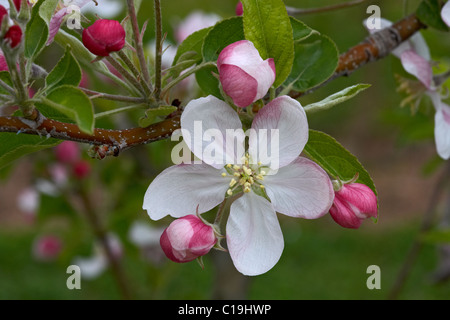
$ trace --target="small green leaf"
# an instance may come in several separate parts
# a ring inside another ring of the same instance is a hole
[[[416,12],[417,17],[422,23],[426,25],[434,28],[441,31],[449,31],[448,27],[443,21],[440,14],[441,10],[440,0],[423,0],[420,4]]]
[[[322,132],[313,130],[309,130],[309,140],[303,151],[308,157],[319,165],[334,178],[339,178],[343,181],[347,181],[353,179],[357,173],[358,174],[358,178],[357,182],[367,185],[376,195],[377,192],[372,179],[369,174],[354,155],[352,154],[340,144],[332,137]]]
[[[244,11],[243,19],[245,38],[253,43],[258,50],[263,59],[272,58],[274,59],[277,76],[274,85],[275,88],[279,86],[284,82],[291,72],[294,56],[293,29],[283,0],[242,0]]]
[[[48,75],[46,79],[46,84],[48,91],[55,87],[63,85],[69,85],[78,86],[81,81],[82,75],[81,69],[78,63],[72,54],[70,46],[67,46],[66,51],[64,55],[53,69]]]
[[[290,21],[292,26],[293,32],[293,36],[294,42],[298,42],[302,41],[306,39],[313,34],[317,34],[318,32],[314,30],[309,27],[304,23],[292,17],[290,17]]]
[[[213,66],[204,68],[196,72],[195,77],[196,75],[196,80],[199,86],[205,95],[213,95],[219,99],[223,99],[222,94],[219,87],[220,83],[218,79],[212,74],[218,74],[217,67]]]
[[[304,107],[305,110],[308,114],[320,111],[327,110],[333,107],[338,104],[342,103],[352,98],[357,95],[371,86],[372,85],[366,84],[359,84],[346,88],[341,91],[331,95],[324,99],[318,102],[310,104]]]
[[[202,53],[204,61],[216,61],[221,51],[227,46],[235,42],[245,39],[244,35],[243,22],[242,17],[233,17],[219,22],[210,30],[205,38],[204,43],[202,49]]]
[[[43,103],[49,107],[54,109],[75,121],[81,131],[89,134],[93,134],[95,120],[94,115],[92,102],[84,92],[74,86],[64,85],[55,89],[44,99]]]
[[[56,6],[59,0],[39,0],[33,7],[30,20],[27,25],[25,33],[25,55],[27,59],[32,59],[38,55],[42,50],[44,48],[49,36],[49,24],[52,17],[55,12]]]
[[[307,90],[320,84],[327,80],[332,75],[333,75],[338,65],[339,60],[339,56],[337,48],[334,42],[327,36],[320,34],[312,34],[306,39],[300,42],[295,43],[295,57],[292,71],[285,84],[287,86],[292,86],[292,89],[302,92]]]
[[[53,139],[48,139],[45,137],[36,136],[34,135],[10,133],[0,133],[0,169],[10,164],[14,161],[25,155],[56,146],[61,141]]]
[[[197,53],[198,53],[199,57],[201,56],[202,48],[204,40],[209,31],[213,28],[211,27],[207,28],[205,28],[195,32],[188,36],[180,45],[177,50],[173,63],[173,65],[176,65],[178,61],[183,54],[187,52],[193,51]],[[202,61],[201,60],[200,58],[198,62]]]
[[[153,108],[149,109],[145,112],[145,116],[139,119],[139,125],[144,128],[147,127],[153,123],[156,119],[156,117],[165,117],[169,115],[177,110],[177,107],[173,106],[160,106],[157,108]]]

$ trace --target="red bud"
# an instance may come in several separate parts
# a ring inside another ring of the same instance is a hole
[[[12,25],[6,33],[4,37],[5,39],[9,39],[11,48],[15,48],[21,41],[22,37],[22,32],[21,28],[17,25]]]
[[[118,21],[113,20],[99,19],[92,25],[83,31],[82,38],[83,44],[89,51],[98,56],[108,56],[112,52],[120,51],[124,47],[126,34],[124,29]]]

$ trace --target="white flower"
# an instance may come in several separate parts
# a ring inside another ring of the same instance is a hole
[[[248,153],[234,152],[243,149],[244,143],[242,125],[236,112],[226,103],[212,96],[190,101],[181,117],[181,124],[184,140],[196,157],[204,161],[199,164],[183,164],[170,167],[157,176],[150,185],[145,195],[143,207],[148,213],[151,219],[157,220],[169,215],[178,218],[197,212],[202,213],[209,211],[225,200],[226,196],[241,194],[239,198],[232,203],[226,229],[227,246],[235,266],[244,275],[257,275],[267,272],[278,262],[283,250],[284,242],[276,211],[289,216],[310,219],[318,218],[327,213],[333,201],[334,194],[330,179],[324,171],[315,163],[299,156],[308,140],[308,125],[305,112],[299,102],[287,96],[278,97],[261,109],[255,117],[252,126],[252,131],[257,133],[274,130],[279,139],[258,134],[250,134]],[[195,139],[198,120],[201,121],[202,138],[212,129],[220,133],[225,137],[228,129],[242,134],[236,136],[237,144],[236,148],[229,148],[229,140],[225,142],[216,135],[212,142],[204,139]],[[270,155],[278,151],[277,167],[262,156],[266,150]],[[210,155],[203,151],[212,149],[216,151]],[[223,159],[232,160],[222,163]]]
[[[431,92],[428,94],[433,102],[436,111],[435,116],[435,130],[434,128],[435,141],[438,155],[445,160],[450,159],[450,106],[444,103],[439,93],[437,92]]]
[[[208,27],[212,26],[221,19],[217,14],[211,13],[208,14],[200,11],[194,11],[185,18],[177,27],[175,33],[175,37],[178,43],[182,43],[188,36],[195,32]]]

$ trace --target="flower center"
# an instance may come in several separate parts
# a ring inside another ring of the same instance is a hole
[[[250,157],[247,153],[241,160],[242,165],[238,165],[228,164],[225,167],[226,172],[222,172],[222,177],[231,179],[229,185],[230,188],[227,191],[227,195],[232,196],[236,190],[241,190],[245,193],[249,193],[252,189],[252,187],[258,187],[263,190],[265,187],[262,183],[266,174],[265,169],[260,162],[256,165],[249,164]]]

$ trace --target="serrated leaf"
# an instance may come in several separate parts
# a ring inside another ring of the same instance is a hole
[[[221,51],[227,46],[235,42],[245,39],[244,35],[243,22],[242,17],[233,17],[228,19],[220,21],[210,30],[205,38],[202,49],[203,60],[207,62],[212,61],[216,61]]]
[[[358,84],[344,89],[336,93],[331,95],[324,99],[318,102],[310,104],[304,107],[305,111],[308,113],[312,113],[320,111],[328,110],[336,105],[344,102],[352,98],[357,95],[371,86],[372,85],[366,84]]]
[[[10,164],[14,161],[28,154],[36,152],[45,149],[53,147],[60,143],[59,140],[52,139],[48,139],[45,137],[36,136],[32,135],[11,133],[0,133],[0,169]]]
[[[303,41],[295,43],[295,57],[291,73],[286,81],[285,85],[290,86],[297,91],[303,92],[324,82],[332,75],[333,75],[338,65],[339,60],[339,56],[337,48],[334,42],[327,36],[320,34],[312,34]]]
[[[353,179],[357,173],[358,174],[358,178],[357,182],[367,185],[376,195],[377,192],[372,179],[369,174],[354,155],[352,154],[332,137],[322,132],[313,130],[309,130],[309,140],[303,151],[308,157],[319,165],[334,178],[339,178],[344,181]]]
[[[157,108],[148,109],[145,113],[145,114],[146,115],[139,119],[139,126],[144,128],[147,127],[153,123],[156,119],[156,117],[165,117],[169,115],[177,110],[177,107],[173,106],[160,106]]]
[[[253,43],[258,50],[263,59],[273,58],[275,63],[276,75],[276,79],[274,85],[275,88],[279,86],[284,82],[291,72],[294,58],[294,53],[293,32],[290,20],[286,10],[285,3],[281,0],[242,0],[244,12],[243,18],[245,38]]]
[[[438,0],[423,0],[420,4],[416,12],[417,17],[422,23],[426,25],[434,28],[441,31],[449,31],[449,29],[442,19],[440,14],[441,10],[440,1]]]
[[[78,88],[69,85],[65,85],[57,88],[50,93],[43,102],[43,103],[70,118],[77,124],[81,131],[89,134],[93,134],[95,120],[94,115],[92,102],[86,94]]]
[[[64,55],[53,69],[46,78],[46,85],[48,90],[63,85],[69,85],[78,86],[81,81],[82,75],[81,69],[76,59],[73,57],[70,46],[66,46],[66,50]]]

